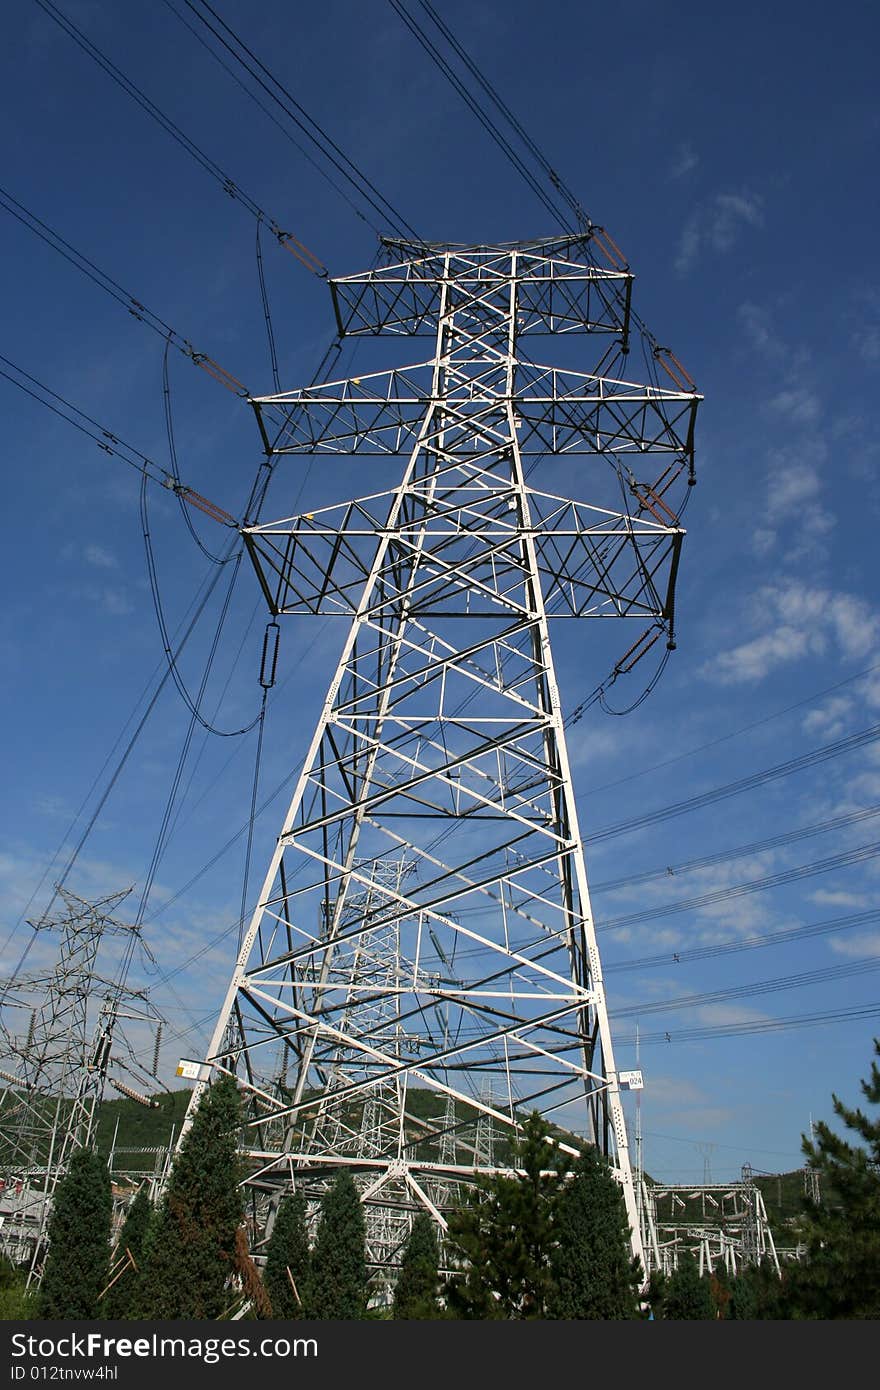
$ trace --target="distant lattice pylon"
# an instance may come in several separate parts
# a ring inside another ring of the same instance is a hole
[[[13,978],[4,990],[0,1020],[0,1071],[5,1085],[0,1113],[0,1176],[15,1199],[0,1238],[17,1262],[29,1264],[32,1276],[40,1274],[44,1236],[54,1192],[74,1150],[90,1143],[113,1057],[112,1050],[123,1003],[127,1017],[154,1023],[158,1017],[139,992],[128,989],[117,961],[109,978],[99,974],[101,949],[108,938],[121,939],[123,961],[139,936],[138,929],[121,922],[113,916],[130,889],[90,902],[63,888],[56,889],[64,906],[60,916],[33,924],[46,941],[58,936],[56,960],[45,972]],[[121,1082],[120,1089],[137,1099],[145,1099]]]

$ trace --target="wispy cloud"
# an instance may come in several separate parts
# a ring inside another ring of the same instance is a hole
[[[699,157],[690,141],[684,141],[678,147],[673,165],[670,170],[670,178],[675,179],[681,179],[691,172],[697,167],[700,161]]]
[[[818,906],[837,908],[838,907],[864,908],[868,906],[868,899],[864,894],[854,893],[843,890],[818,889],[809,894],[810,900]]]
[[[720,193],[696,207],[687,220],[681,234],[675,265],[680,274],[687,273],[705,250],[721,254],[732,248],[745,228],[755,228],[763,224],[763,202],[759,195],[745,191],[741,193]]]
[[[777,523],[795,514],[802,514],[805,505],[819,497],[822,485],[818,464],[801,454],[796,460],[789,461],[786,454],[780,450],[770,454],[770,468],[767,485],[767,500],[766,513],[770,522]]]
[[[837,696],[830,699],[820,706],[809,711],[802,721],[802,728],[806,735],[817,735],[823,738],[836,738],[842,734],[854,709],[854,701],[846,696]]]
[[[780,667],[809,655],[823,655],[832,647],[845,657],[863,657],[880,641],[880,617],[862,597],[848,593],[810,586],[790,580],[777,587],[763,586],[755,597],[755,623],[761,630],[748,640],[714,657],[700,669],[704,677],[721,685],[756,684]]]
[[[115,569],[119,566],[116,557],[108,550],[98,544],[90,544],[85,547],[83,554],[87,563],[95,568],[104,569]]]
[[[835,938],[830,941],[831,949],[837,954],[856,958],[869,956],[874,957],[880,956],[880,931],[868,932],[853,937]]]
[[[127,616],[135,610],[124,585],[88,584],[78,588],[78,594],[100,612],[112,617]]]
[[[771,398],[767,407],[771,413],[795,425],[812,425],[819,420],[821,413],[821,405],[816,395],[804,386],[796,386],[784,389]]]
[[[746,301],[737,309],[737,317],[751,346],[767,358],[776,360],[786,355],[787,351],[786,345],[778,334],[768,309],[765,306]]]
[[[871,325],[857,331],[855,335],[855,344],[860,356],[865,363],[872,366],[880,363],[880,327]]]
[[[756,528],[752,538],[752,548],[757,555],[765,556],[775,547],[781,526],[793,523],[796,530],[787,537],[787,559],[791,565],[816,547],[817,541],[836,526],[835,516],[821,504],[820,497],[823,490],[822,467],[828,457],[828,448],[821,438],[811,437],[803,441],[771,450],[767,457],[767,478],[764,523]],[[802,401],[801,408],[806,411],[810,408]]]
[[[747,1006],[719,1003],[700,1007],[697,1011],[697,1016],[701,1023],[710,1026],[722,1026],[743,1024],[758,1021],[763,1021],[768,1018],[767,1014]]]

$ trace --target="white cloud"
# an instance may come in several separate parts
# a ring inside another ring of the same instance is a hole
[[[768,1016],[766,1014],[745,1006],[719,1003],[712,1005],[703,1006],[697,1010],[697,1016],[702,1024],[716,1026],[736,1025],[765,1020]]]
[[[863,361],[869,365],[875,365],[880,362],[880,327],[872,325],[855,333],[855,342],[856,348]]]
[[[681,234],[675,266],[679,273],[686,273],[705,249],[722,255],[733,247],[744,228],[761,226],[763,219],[763,200],[756,194],[744,192],[718,194],[696,207],[687,220]]]
[[[588,767],[610,757],[620,757],[620,745],[618,732],[608,727],[607,726],[591,727],[581,724],[570,730],[567,736],[568,751],[572,766]]]
[[[823,705],[810,711],[805,717],[802,723],[803,730],[806,734],[832,738],[838,737],[847,725],[847,718],[854,709],[852,698],[839,696],[829,700]]]
[[[670,171],[670,175],[674,179],[682,178],[692,171],[699,163],[699,157],[690,142],[686,141],[681,143],[678,147],[673,165]]]
[[[759,529],[759,539],[764,544],[753,545],[757,553],[766,555],[779,536],[779,528],[783,522],[796,522],[797,532],[789,535],[785,557],[791,565],[807,554],[815,554],[817,539],[828,533],[836,524],[836,518],[822,506],[819,500],[822,489],[821,469],[828,457],[828,449],[823,440],[812,436],[802,442],[771,450],[768,456],[768,473],[766,507],[766,525]]]
[[[113,554],[101,546],[94,544],[90,544],[84,548],[84,557],[88,564],[96,568],[113,569],[118,568],[118,562]]]
[[[752,537],[752,549],[757,556],[762,557],[770,553],[777,541],[778,533],[769,527],[760,527],[755,530]]]
[[[858,694],[870,708],[880,708],[880,670],[875,670],[868,673],[858,684],[856,688]]]
[[[818,889],[809,894],[810,900],[817,905],[825,907],[840,907],[863,908],[868,907],[868,900],[865,895],[839,890]]]
[[[851,937],[831,939],[830,944],[832,950],[837,954],[856,958],[869,956],[880,957],[880,930]]]
[[[83,590],[84,596],[102,612],[112,616],[126,616],[135,610],[124,588],[120,586],[104,585],[98,587],[90,585]]]
[[[777,522],[801,511],[805,503],[814,500],[822,489],[817,465],[805,460],[784,462],[784,456],[771,454],[770,459],[771,468],[768,480],[767,515],[770,522]]]
[[[845,657],[864,657],[880,640],[880,617],[860,596],[813,587],[788,580],[776,587],[764,586],[755,596],[756,625],[765,630],[705,663],[700,672],[704,677],[723,685],[756,683],[780,667],[798,660],[809,654],[822,656],[832,645]]]
[[[819,419],[821,412],[820,402],[815,395],[803,386],[784,388],[768,402],[768,409],[773,413],[796,425],[812,425]]]
[[[784,626],[721,653],[702,668],[701,674],[723,685],[744,684],[761,680],[778,666],[800,658],[816,647],[815,640],[804,630]]]
[[[786,355],[786,346],[774,330],[770,316],[765,307],[749,302],[745,302],[737,309],[737,317],[752,347],[768,358],[777,359]]]

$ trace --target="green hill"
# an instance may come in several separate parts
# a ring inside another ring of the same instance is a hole
[[[126,1149],[149,1148],[165,1148],[179,1132],[191,1094],[189,1089],[157,1094],[158,1108],[147,1108],[127,1098],[106,1100],[101,1104],[96,1131],[96,1145],[99,1152],[108,1155],[116,1132],[116,1168],[135,1171],[153,1171],[156,1155],[119,1152]]]

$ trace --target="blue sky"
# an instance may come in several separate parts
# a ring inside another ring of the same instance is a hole
[[[847,3],[831,31],[825,7],[632,3],[619,18],[576,3],[449,2],[444,17],[636,272],[635,304],[662,344],[671,346],[704,393],[679,590],[678,648],[653,696],[626,719],[591,710],[570,737],[582,820],[587,835],[777,765],[880,723],[880,599],[876,564],[880,283],[877,273],[876,7]],[[880,740],[750,790],[587,847],[594,884],[659,873],[594,895],[620,1065],[634,1065],[633,1031],[671,1037],[643,1045],[645,1166],[666,1180],[718,1177],[795,1167],[808,1119],[829,1115],[831,1090],[854,1100],[880,1026],[880,922],[867,920],[771,946],[688,959],[687,952],[870,912],[878,903],[878,817],[850,818],[880,803]],[[73,845],[106,780],[100,769],[163,661],[143,555],[136,474],[0,378],[5,444],[0,671],[6,716],[0,857],[0,934],[43,910],[58,848]],[[255,253],[255,222],[29,0],[10,0],[0,78],[6,135],[2,187],[258,395],[272,388]],[[558,229],[386,4],[333,0],[298,14],[278,1],[221,0],[220,12],[421,234],[431,240],[508,241]],[[64,0],[64,12],[280,225],[293,232],[337,275],[371,263],[376,235],[160,1]],[[254,739],[196,739],[145,916],[156,1000],[169,1019],[163,1074],[196,1049],[229,975],[242,882],[243,838],[177,897],[248,819]],[[167,469],[161,340],[4,212],[2,353]],[[187,723],[187,711],[171,686],[163,692],[67,882],[84,895],[143,885]],[[177,452],[184,481],[235,514],[261,456],[248,407],[172,351],[169,364]],[[332,621],[289,619],[283,634],[279,684],[269,705],[261,800],[281,785],[303,751],[344,634]],[[334,331],[327,288],[264,235],[263,254],[283,386],[310,379]],[[228,729],[255,716],[264,617],[251,572],[240,570],[205,706]],[[209,570],[169,496],[153,488],[149,507],[164,604],[175,628]],[[294,459],[274,482],[267,515],[324,504],[390,484],[368,460],[311,471]],[[586,631],[560,626],[557,656],[565,706],[571,710],[605,672]],[[676,1033],[874,1005],[878,1013],[848,1022],[688,1041]],[[649,1014],[651,1004],[819,973],[799,986]],[[803,867],[791,881],[612,927],[609,920],[689,901]],[[259,880],[286,802],[279,794],[256,823],[253,878]],[[181,666],[196,687],[220,604],[217,590]],[[847,823],[732,858],[732,851],[847,817]],[[339,376],[370,365],[369,346],[343,349]],[[7,975],[30,934],[20,925],[0,961]],[[641,669],[612,695],[622,706],[640,693]],[[624,970],[624,963],[665,952],[681,961]],[[218,546],[227,534],[195,515],[204,544]],[[866,845],[858,861],[806,872]],[[421,348],[400,340],[398,362],[421,358]]]

